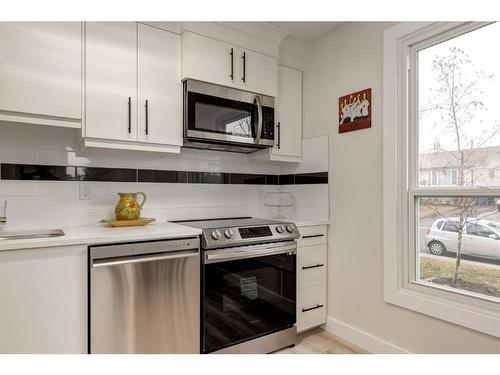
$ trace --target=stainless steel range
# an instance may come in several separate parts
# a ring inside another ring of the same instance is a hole
[[[201,352],[206,353],[267,353],[296,344],[296,243],[299,233],[294,223],[245,217],[236,218],[190,221],[182,221],[181,224],[202,229],[201,245],[202,249],[201,298]]]

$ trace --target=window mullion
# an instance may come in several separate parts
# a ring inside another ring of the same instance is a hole
[[[415,188],[410,190],[409,194],[414,197],[425,196],[451,196],[456,197],[460,196],[483,197],[500,197],[500,188],[467,187],[426,187],[424,188]]]

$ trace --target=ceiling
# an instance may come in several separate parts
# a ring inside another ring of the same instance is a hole
[[[325,35],[339,27],[346,22],[292,22],[268,22],[273,25],[285,30],[290,33],[287,37],[300,41],[304,43],[312,43],[316,41]]]

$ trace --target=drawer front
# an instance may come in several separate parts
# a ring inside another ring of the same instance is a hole
[[[301,331],[326,323],[326,284],[302,289],[297,291],[297,330]]]
[[[300,289],[317,285],[326,285],[326,266],[327,262],[326,245],[314,245],[316,246],[300,247],[298,249],[297,263],[298,273],[297,271],[298,284],[297,288]]]
[[[298,284],[297,288],[299,289],[311,287],[311,286],[324,285],[326,284],[326,269],[324,263],[323,266],[318,266],[313,268],[309,268],[303,269],[305,268],[300,267],[298,274]]]
[[[298,246],[307,246],[321,244],[327,244],[327,235],[326,226],[311,226],[309,227],[302,227],[298,228],[300,235],[298,242]]]
[[[322,264],[326,263],[327,253],[327,248],[325,244],[319,244],[321,245],[303,246],[298,247],[297,252],[298,257],[297,258],[297,264],[300,266],[309,266],[318,264]]]

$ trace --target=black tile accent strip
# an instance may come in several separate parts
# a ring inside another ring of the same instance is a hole
[[[279,182],[278,184],[281,185],[293,185],[295,180],[295,175],[293,174],[290,174],[286,175],[280,175],[278,176]]]
[[[187,172],[188,178],[187,183],[197,183],[218,184],[228,184],[230,180],[230,173],[216,172]]]
[[[75,167],[67,166],[51,166],[24,164],[1,164],[1,178],[8,180],[39,180],[62,181],[70,181],[75,180]]]
[[[294,184],[327,184],[328,182],[328,172],[319,172],[317,173],[310,173],[296,174]]]
[[[106,168],[86,167],[77,167],[77,180],[82,181],[91,181],[114,182],[137,182],[137,169]]]
[[[166,183],[197,183],[220,184],[240,184],[273,185],[312,184],[328,184],[328,172],[306,173],[301,174],[275,175],[235,173],[158,170],[88,167],[38,165],[28,164],[0,164],[0,178],[6,180],[24,180],[85,181],[120,182],[143,182]]]
[[[146,182],[169,183],[187,183],[187,173],[189,172],[183,171],[159,170],[138,170],[138,177],[137,182]]]
[[[230,176],[230,183],[233,184],[250,184],[265,185],[266,183],[266,177],[265,175],[253,174],[249,174],[231,173]]]
[[[277,175],[266,175],[265,181],[266,179],[266,185],[279,185],[279,176]]]

